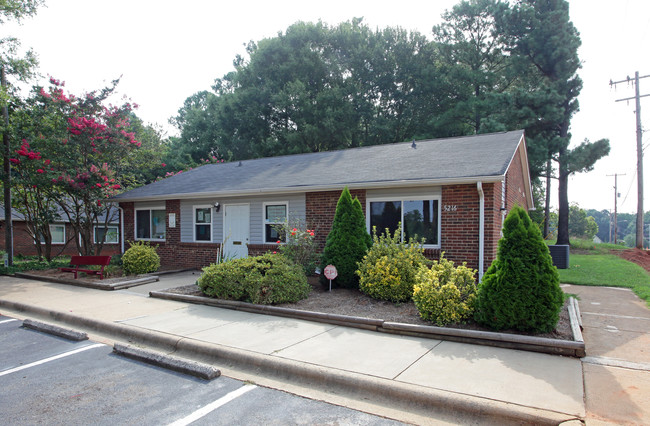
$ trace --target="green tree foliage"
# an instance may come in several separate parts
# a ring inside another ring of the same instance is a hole
[[[523,208],[515,206],[504,221],[503,236],[498,245],[497,258],[487,270],[479,287],[477,309],[475,317],[478,322],[495,329],[513,329],[532,332],[549,332],[555,328],[563,302],[563,293],[559,286],[559,277],[557,269],[553,266],[549,251],[542,238],[539,228],[533,223]]]
[[[434,91],[437,81],[432,75],[437,67],[432,47],[424,35],[395,28],[372,31],[358,19],[332,27],[322,23],[298,22],[276,37],[248,43],[245,56],[236,56],[234,71],[217,80],[211,91],[203,91],[188,98],[173,122],[181,131],[177,150],[181,156],[189,155],[196,161],[200,156],[215,155],[231,160],[296,153],[324,151],[365,145],[403,141],[419,135],[431,136],[428,122],[438,108]]]
[[[321,259],[321,270],[331,264],[337,268],[338,276],[332,283],[341,287],[358,288],[358,278],[355,272],[358,264],[362,259],[372,244],[372,240],[366,229],[365,221],[361,205],[357,197],[353,200],[347,187],[345,187],[338,201],[331,231],[328,235]],[[325,284],[325,278],[323,274],[322,279]]]
[[[592,240],[598,232],[598,224],[593,216],[587,216],[587,212],[579,207],[576,203],[570,206],[569,219],[569,232],[571,236],[585,238]]]

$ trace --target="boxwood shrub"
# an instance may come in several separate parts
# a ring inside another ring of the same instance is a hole
[[[148,242],[140,241],[138,242],[130,242],[130,248],[123,253],[122,260],[123,270],[125,275],[132,275],[145,274],[155,272],[160,268],[160,258],[156,251],[156,246],[151,246]]]
[[[422,318],[433,322],[437,325],[442,326],[452,323],[460,323],[470,318],[474,312],[477,296],[477,288],[475,280],[475,271],[467,267],[465,263],[455,268],[453,262],[444,258],[444,252],[439,261],[434,263],[431,269],[423,267],[418,271],[417,278],[418,283],[414,287],[413,300]]]
[[[401,228],[399,224],[393,236],[387,228],[382,235],[378,236],[375,228],[373,228],[373,245],[358,265],[359,287],[360,291],[374,298],[395,302],[404,302],[411,299],[418,269],[422,266],[427,264],[428,260],[424,257],[422,245],[413,239],[408,242],[401,242]]]
[[[199,278],[197,283],[204,294],[221,299],[242,301],[259,304],[274,304],[296,302],[307,297],[311,289],[300,265],[295,264],[280,254],[268,253],[260,256],[236,259],[221,263],[211,265],[203,269],[203,273]]]

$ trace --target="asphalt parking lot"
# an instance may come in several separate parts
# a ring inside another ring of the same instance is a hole
[[[156,425],[283,424],[308,424],[391,425],[400,423],[368,414],[221,376],[209,381],[196,378],[139,362],[114,354],[112,346],[88,341],[74,342],[22,327],[22,321],[0,315],[0,410],[3,424],[19,425],[48,424],[127,424]]]

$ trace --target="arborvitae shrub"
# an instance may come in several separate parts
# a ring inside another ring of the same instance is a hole
[[[211,265],[203,269],[203,273],[196,282],[204,294],[221,299],[242,301],[259,304],[274,304],[296,302],[307,297],[311,289],[301,266],[294,263],[282,255],[268,253],[264,255],[231,260],[226,262]]]
[[[160,258],[156,251],[156,247],[152,246],[146,241],[130,242],[130,248],[126,250],[122,257],[122,262],[123,270],[125,275],[133,275],[150,273],[155,272],[160,268]]]
[[[321,271],[330,263],[337,268],[338,276],[332,283],[341,287],[358,288],[358,278],[355,273],[357,266],[372,244],[372,240],[366,229],[366,225],[361,204],[356,197],[353,201],[347,186],[342,192],[338,202],[331,230],[327,237],[321,260]],[[326,281],[324,275],[320,278],[325,285]]]
[[[531,220],[523,208],[515,206],[504,221],[503,237],[498,244],[497,258],[487,270],[479,287],[477,309],[475,318],[478,322],[495,329],[513,329],[529,332],[551,332],[557,324],[560,310],[563,304],[563,293],[559,285],[559,276],[556,268],[553,264],[548,248],[544,242],[540,230]]]
[[[426,265],[429,261],[424,257],[422,245],[413,239],[407,243],[401,241],[401,226],[399,226],[392,237],[388,228],[382,235],[377,236],[376,228],[373,228],[373,244],[358,266],[359,288],[362,292],[374,298],[395,302],[404,302],[410,300],[413,295],[413,289],[416,282],[416,275],[420,267]]]
[[[461,266],[455,267],[453,262],[444,258],[444,252],[439,261],[435,262],[431,269],[424,267],[420,268],[416,277],[417,283],[414,287],[413,300],[422,318],[433,322],[441,327],[450,323],[460,323],[471,317],[474,312],[477,295],[475,276],[476,271],[468,268],[464,262]]]

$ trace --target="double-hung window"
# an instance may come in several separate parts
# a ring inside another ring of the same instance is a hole
[[[369,229],[376,227],[378,235],[389,229],[393,234],[401,223],[403,241],[407,241],[411,238],[417,237],[418,241],[424,239],[424,246],[435,247],[440,245],[439,233],[440,223],[439,199],[424,197],[421,199],[401,199],[379,200],[369,200],[368,204],[369,210]]]
[[[51,237],[51,244],[65,244],[66,240],[65,229],[65,224],[50,224],[49,229]],[[40,241],[44,245],[45,241],[42,235],[39,235]]]
[[[276,243],[279,241],[284,242],[286,237],[279,232],[279,228],[288,220],[288,202],[277,202],[275,203],[264,203],[263,209],[264,211],[264,243]]]
[[[94,241],[96,245],[102,242],[102,241],[106,244],[117,244],[119,241],[119,234],[117,226],[94,226]]]
[[[212,217],[211,213],[212,209],[210,206],[196,206],[194,209],[194,241],[203,241],[208,242],[212,241]]]
[[[165,217],[166,213],[164,209],[138,209],[136,212],[136,222],[135,226],[136,230],[136,239],[143,239],[164,240],[166,235],[166,229]]]

